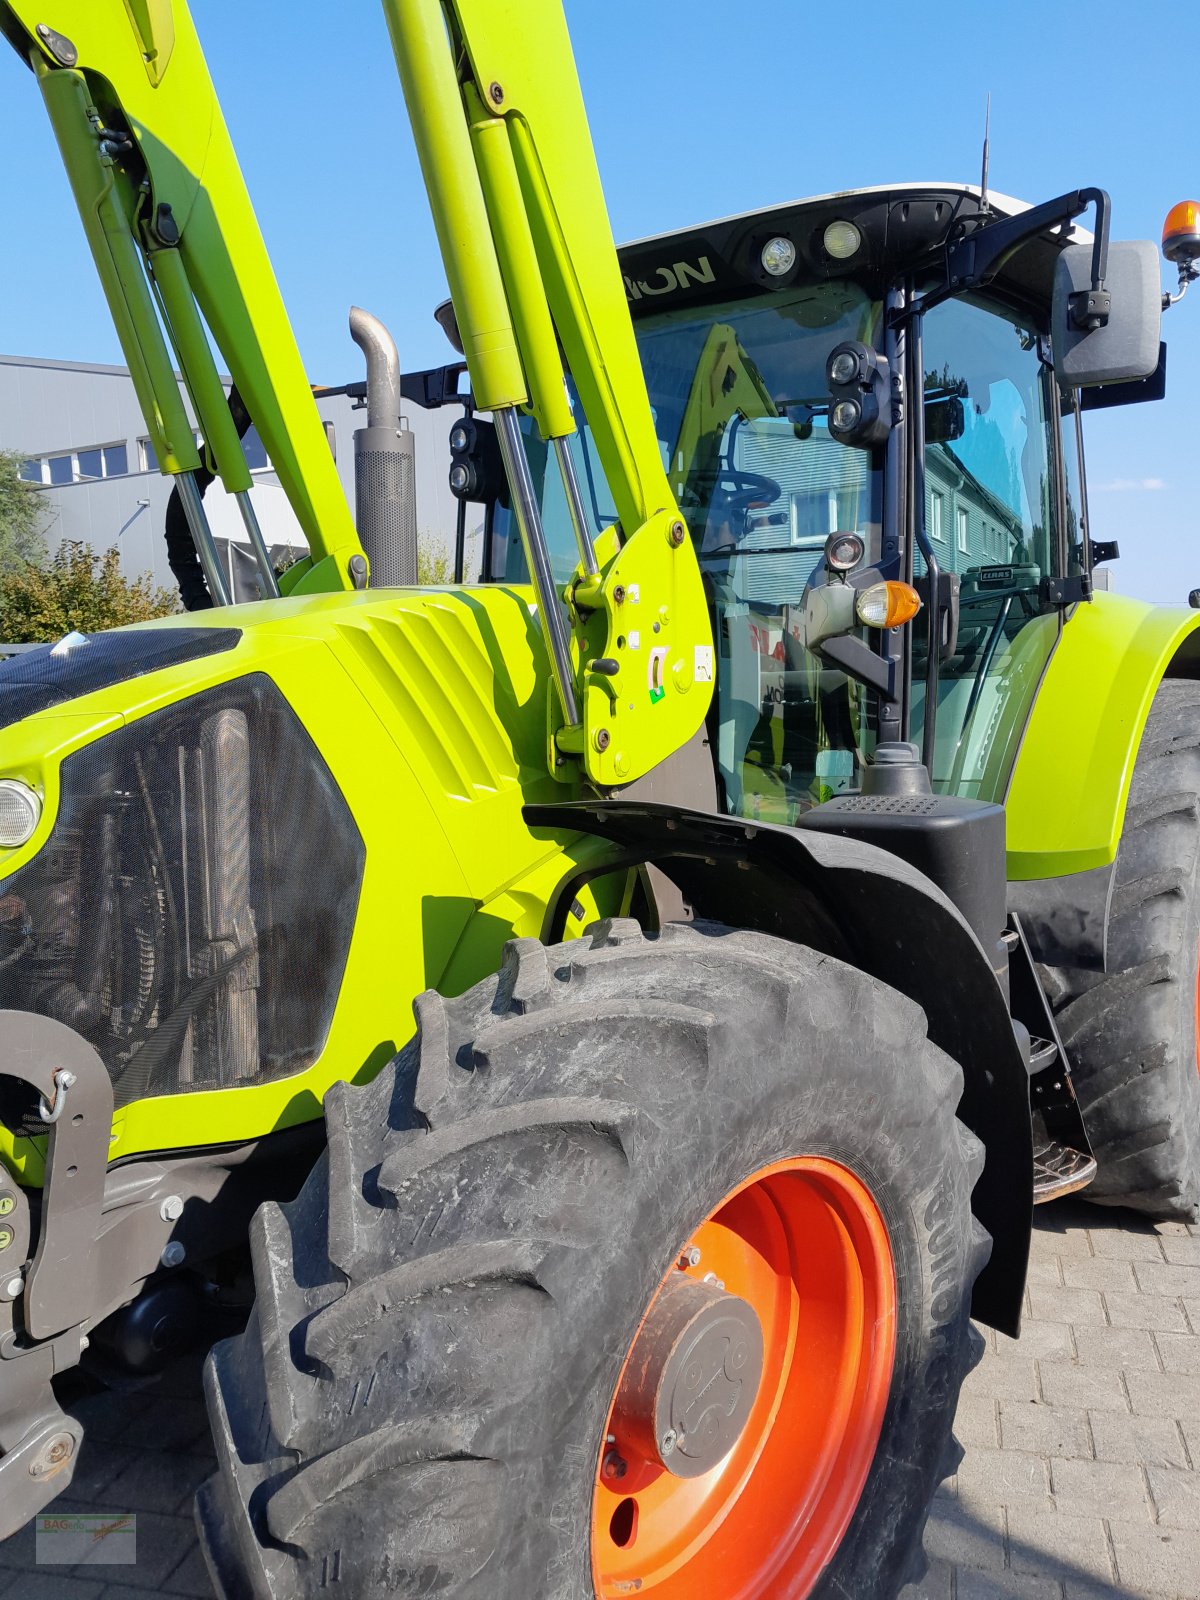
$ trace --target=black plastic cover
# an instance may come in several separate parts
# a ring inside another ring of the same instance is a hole
[[[968,798],[935,794],[917,795],[862,794],[837,797],[807,811],[797,824],[804,830],[837,834],[882,848],[908,862],[934,882],[958,908],[990,956],[994,955],[1007,922],[1004,807]]]
[[[24,718],[88,693],[191,660],[234,649],[242,636],[239,628],[207,628],[118,629],[83,636],[65,650],[61,642],[0,661],[0,729]]]

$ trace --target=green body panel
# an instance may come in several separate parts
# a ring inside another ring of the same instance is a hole
[[[1066,875],[1108,865],[1116,856],[1134,763],[1155,691],[1176,658],[1200,664],[1200,614],[1192,610],[1158,607],[1099,590],[1090,603],[1076,606],[1048,663],[1015,762],[1006,799],[1009,879],[1024,880]]]
[[[248,672],[266,673],[282,691],[320,751],[351,810],[366,845],[364,878],[344,979],[325,1048],[307,1072],[261,1085],[143,1099],[117,1111],[111,1158],[199,1144],[241,1141],[320,1115],[322,1095],[334,1080],[370,1077],[413,1033],[412,999],[428,986],[456,994],[496,967],[506,938],[541,935],[547,902],[560,879],[578,864],[603,863],[608,847],[596,839],[531,831],[521,817],[524,803],[569,798],[576,792],[549,777],[545,764],[547,665],[528,591],[494,587],[480,590],[386,591],[263,602],[179,618],[179,625],[241,626],[244,636],[234,649],[105,688],[0,730],[0,775],[21,777],[44,792],[45,810],[36,835],[21,850],[0,850],[0,875],[6,876],[35,855],[50,835],[57,809],[59,764],[71,752],[158,708]],[[577,894],[583,915],[568,924],[573,935],[597,915],[621,911],[628,879],[622,872]],[[0,1156],[27,1181],[37,1181],[41,1158],[34,1144],[0,1130]]]
[[[584,578],[581,566],[566,593],[579,724],[555,727],[548,753],[551,771],[581,767],[601,788],[634,781],[686,743],[703,723],[712,694],[713,650],[708,608],[697,563],[662,462],[561,5],[550,0],[383,0],[477,404],[484,411],[528,404],[544,440],[575,432],[563,385],[563,356],[569,362],[625,538],[618,552],[612,536],[596,540],[600,574]],[[592,671],[596,660],[617,664],[613,673]]]
[[[70,40],[79,57],[75,68],[62,67],[34,31],[45,15],[31,0],[0,0],[0,27],[35,69],[151,437],[165,471],[192,470],[199,464],[150,289],[155,289],[176,359],[193,394],[207,442],[229,491],[249,484],[243,453],[216,393],[216,367],[196,311],[198,305],[265,445],[310,547],[311,556],[290,579],[298,587],[350,588],[347,561],[361,551],[311,391],[187,6],[167,0],[63,0],[54,8],[53,27]],[[125,171],[127,160],[104,153],[93,116],[109,126],[129,126],[151,189],[141,196]],[[178,244],[163,249],[148,228],[163,204],[171,206]]]

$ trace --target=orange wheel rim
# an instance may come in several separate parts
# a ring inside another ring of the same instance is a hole
[[[702,1476],[676,1477],[644,1443],[624,1406],[634,1338],[610,1410],[598,1462],[592,1514],[592,1582],[600,1600],[652,1592],[657,1600],[750,1600],[762,1596],[804,1600],[838,1548],[863,1490],[883,1423],[894,1363],[896,1328],[895,1270],[888,1234],[878,1207],[864,1183],[837,1161],[805,1156],[765,1166],[729,1193],[684,1242],[649,1304],[644,1323],[679,1273],[718,1284],[753,1308],[763,1331],[762,1375],[747,1420],[727,1454]]]

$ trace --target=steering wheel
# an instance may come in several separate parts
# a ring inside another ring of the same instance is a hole
[[[761,473],[722,465],[714,483],[708,511],[708,524],[728,522],[736,543],[744,534],[746,518],[751,509],[773,505],[781,498],[783,490],[777,481]]]

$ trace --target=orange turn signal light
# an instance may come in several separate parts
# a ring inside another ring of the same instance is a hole
[[[865,626],[878,629],[886,629],[899,626],[915,617],[921,608],[922,602],[917,590],[911,585],[900,581],[889,580],[868,587],[857,594],[855,608],[858,619]]]
[[[1168,213],[1163,227],[1162,246],[1164,257],[1173,262],[1191,262],[1200,256],[1200,201],[1188,200],[1177,203]]]

